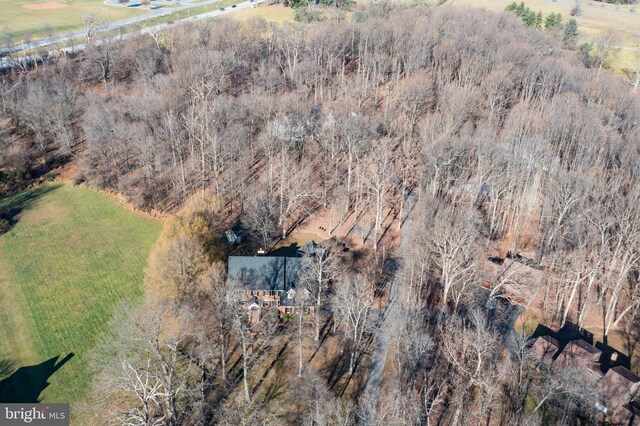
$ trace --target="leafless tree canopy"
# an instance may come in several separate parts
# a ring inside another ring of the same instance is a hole
[[[0,75],[0,171],[15,182],[26,182],[59,165],[72,164],[80,169],[76,180],[122,193],[137,207],[177,213],[194,194],[214,194],[209,203],[178,216],[178,227],[157,247],[146,278],[162,297],[164,321],[148,306],[127,321],[137,323],[105,383],[118,395],[107,404],[112,418],[131,424],[439,424],[531,424],[593,418],[593,396],[582,391],[585,381],[577,373],[547,374],[532,361],[526,342],[501,322],[497,295],[510,281],[482,288],[482,267],[490,256],[523,255],[543,277],[535,291],[547,320],[556,324],[598,322],[606,335],[626,324],[637,324],[640,313],[640,104],[637,99],[638,67],[628,69],[629,82],[605,69],[615,45],[615,34],[605,34],[591,70],[552,33],[528,28],[515,16],[449,7],[403,8],[382,4],[354,10],[352,18],[276,25],[257,19],[248,26],[228,19],[201,23],[104,44],[88,34],[88,49],[72,58],[61,58],[35,71]],[[306,304],[314,313],[283,325],[279,318],[268,318],[253,329],[226,289],[224,250],[217,240],[227,225],[240,224],[266,250],[310,218],[321,220],[324,233],[359,248],[348,252],[334,242],[321,257],[305,260]],[[382,393],[367,383],[367,370],[381,350],[395,367],[386,373]],[[278,365],[295,351],[294,371],[285,383],[260,381],[266,364]],[[320,359],[332,365],[325,369],[311,367]],[[282,343],[282,336],[295,336],[295,344]]]

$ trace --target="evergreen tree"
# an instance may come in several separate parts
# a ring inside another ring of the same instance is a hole
[[[545,22],[545,29],[547,29],[547,30],[552,28],[555,22],[555,13],[553,12],[546,17]]]
[[[507,6],[505,10],[509,12],[515,12],[516,8],[517,10],[518,4],[515,2],[513,2]]]
[[[531,10],[532,9],[527,8],[522,18],[524,23],[528,26],[533,26],[535,25],[536,17],[536,13]]]
[[[513,2],[506,7],[506,11],[513,12],[516,16],[520,17],[527,26],[534,27],[540,29],[542,28],[543,17],[542,12],[537,12],[537,13],[525,5],[524,2],[519,3]]]
[[[547,17],[545,21],[545,29],[550,30],[555,29],[561,26],[562,22],[562,16],[561,14],[552,12]]]
[[[585,66],[589,68],[594,67],[594,59],[592,54],[593,46],[591,43],[584,43],[579,46],[578,52],[578,56]]]
[[[567,23],[564,28],[563,43],[565,48],[574,49],[576,45],[578,34],[577,21],[574,19],[570,19]]]
[[[535,20],[535,27],[539,29],[541,29],[542,28],[543,16],[542,12],[539,11],[536,15]]]

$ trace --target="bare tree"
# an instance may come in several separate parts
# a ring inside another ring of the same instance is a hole
[[[243,224],[250,230],[259,235],[263,250],[269,250],[277,234],[278,218],[278,209],[276,200],[268,194],[257,196],[257,197],[250,201],[244,213],[242,220]]]
[[[328,244],[323,244],[316,250],[316,254],[311,256],[307,256],[303,258],[303,275],[302,280],[310,291],[314,300],[314,320],[315,324],[314,341],[319,341],[320,337],[321,324],[326,306],[327,294],[329,290],[329,284],[331,280],[336,278],[339,269],[338,260],[338,254],[336,248],[332,247]]]
[[[372,284],[363,275],[347,274],[342,276],[335,286],[335,294],[332,301],[335,318],[336,323],[344,332],[350,346],[350,351],[349,374],[354,374],[355,363],[362,350],[362,346],[365,337],[371,326],[371,319],[370,315],[374,305],[374,293]]]
[[[19,112],[20,116],[34,137],[35,144],[46,161],[47,158],[47,152],[50,139],[51,120],[49,115],[51,106],[46,88],[43,83],[39,82],[28,83],[26,96],[24,101],[19,104]]]
[[[495,373],[499,373],[500,378],[507,372],[505,368],[508,364],[505,360],[501,360],[500,368],[497,369],[498,355],[494,350],[497,340],[496,336],[489,328],[484,314],[477,310],[470,312],[470,318],[461,320],[455,318],[443,319],[439,335],[440,349],[447,360],[452,366],[456,372],[460,381],[457,386],[461,388],[459,399],[455,407],[452,422],[457,423],[462,413],[463,402],[475,389],[475,397],[477,401],[475,417],[480,425],[485,415],[490,412],[492,407],[499,395],[499,391],[496,386]]]
[[[597,40],[595,48],[596,51],[595,60],[598,67],[597,76],[599,76],[603,67],[607,65],[619,50],[620,36],[613,30],[608,30],[600,35]]]
[[[369,173],[368,174],[369,178],[368,185],[375,198],[375,217],[373,243],[374,252],[378,247],[378,237],[382,222],[382,215],[386,206],[385,197],[392,179],[391,158],[389,141],[381,141],[372,151],[372,155],[370,159]]]
[[[457,212],[452,208],[441,206],[436,212],[426,232],[429,246],[425,248],[432,253],[431,258],[438,271],[443,291],[443,303],[448,303],[451,292],[457,292],[454,299],[456,309],[461,298],[469,286],[475,279],[475,272],[477,268],[476,258],[477,242],[477,235],[474,231],[474,223],[471,216],[466,216]]]
[[[115,348],[118,353],[116,360],[111,359],[107,362],[115,362],[115,374],[107,375],[105,386],[102,390],[108,398],[120,400],[112,414],[118,421],[136,425],[161,424],[181,424],[189,415],[189,406],[196,390],[193,386],[200,374],[199,370],[183,352],[184,344],[191,338],[187,328],[189,312],[183,311],[170,318],[168,314],[176,307],[169,302],[156,298],[149,298],[145,306],[132,312],[121,326],[118,337],[110,340],[108,352],[110,357]]]
[[[251,368],[262,352],[267,351],[272,342],[272,337],[275,330],[276,322],[273,316],[278,312],[270,311],[263,312],[257,323],[255,321],[254,311],[249,307],[240,304],[241,293],[235,287],[235,283],[231,282],[227,291],[227,298],[233,318],[232,331],[237,343],[239,343],[241,348],[243,393],[244,401],[248,404],[252,402],[252,396],[249,384],[249,376]]]
[[[640,53],[636,52],[633,56],[628,63],[628,67],[624,71],[627,77],[632,88],[632,92],[635,93],[637,92],[640,85]]]
[[[233,308],[234,318],[234,331],[240,343],[242,351],[242,370],[243,390],[245,402],[249,403],[251,400],[248,377],[249,372],[250,354],[249,352],[250,348],[250,333],[248,319],[244,317],[245,312],[238,308]]]
[[[536,412],[547,402],[552,398],[557,398],[560,403],[565,405],[577,402],[583,402],[586,407],[593,407],[598,398],[599,392],[598,388],[594,384],[594,379],[593,374],[585,370],[584,367],[575,367],[573,368],[565,368],[548,372],[544,370],[541,371],[542,377],[537,381],[540,392],[540,396],[539,401],[533,411]]]
[[[304,338],[304,331],[303,333],[305,316],[307,312],[308,308],[307,300],[310,294],[305,287],[297,287],[295,290],[295,297],[294,297],[297,319],[298,354],[298,378],[302,377],[304,366],[303,360]]]
[[[117,384],[117,388],[126,393],[131,394],[137,399],[138,403],[128,411],[120,415],[119,419],[124,424],[146,426],[150,425],[155,426],[164,424],[165,417],[161,414],[162,412],[160,402],[167,396],[164,390],[162,381],[152,375],[151,361],[149,358],[146,367],[139,369],[126,360],[122,360],[122,373]]]

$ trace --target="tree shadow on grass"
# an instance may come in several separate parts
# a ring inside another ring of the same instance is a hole
[[[30,190],[27,190],[13,196],[6,200],[0,199],[0,235],[7,232],[18,222],[18,218],[21,213],[31,208],[37,200],[48,193],[61,187],[61,184],[50,184],[48,185],[42,185]]]
[[[55,356],[48,360],[36,365],[22,367],[18,368],[15,372],[0,382],[0,403],[36,403],[41,401],[41,393],[49,384],[48,379],[67,362],[74,356],[74,353],[70,353],[59,361],[59,356]]]
[[[0,380],[1,380],[11,375],[15,370],[15,361],[12,359],[0,359]]]

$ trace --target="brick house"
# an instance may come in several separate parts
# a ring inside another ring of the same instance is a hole
[[[259,319],[262,309],[277,309],[281,316],[298,313],[300,304],[296,298],[302,290],[308,295],[308,289],[301,289],[298,284],[302,267],[302,258],[298,257],[268,256],[230,256],[228,260],[228,269],[227,280],[234,298],[239,304],[252,312],[252,323]],[[305,312],[314,312],[310,302],[309,307],[305,307]]]

